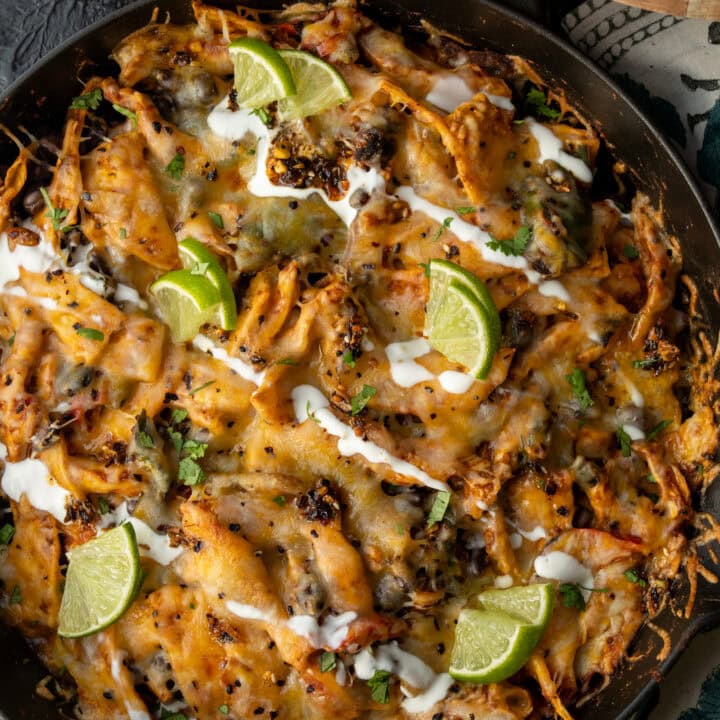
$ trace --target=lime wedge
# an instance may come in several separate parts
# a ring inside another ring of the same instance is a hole
[[[452,653],[449,673],[453,678],[469,682],[488,684],[504,680],[516,673],[525,664],[540,638],[542,631],[538,626],[524,623],[502,611],[465,609],[460,613],[455,632],[455,642]]]
[[[523,622],[541,627],[544,631],[550,619],[554,604],[554,585],[550,583],[539,583],[526,586],[518,586],[505,589],[491,589],[478,595],[477,600],[481,608],[485,610],[492,610],[505,612]]]
[[[244,37],[232,42],[228,49],[234,63],[234,87],[238,104],[246,108],[259,108],[272,102],[295,94],[296,88],[290,69],[277,51],[262,40]]]
[[[237,310],[235,298],[232,287],[225,272],[214,254],[202,243],[194,238],[187,238],[178,244],[180,257],[184,267],[194,272],[201,272],[214,285],[220,294],[221,302],[219,310],[219,324],[225,330],[234,330],[237,326]]]
[[[221,297],[219,291],[208,278],[203,275],[193,274],[189,269],[171,271],[159,278],[150,288],[161,316],[170,329],[174,342],[184,342],[195,336],[202,325],[207,322],[217,322]]]
[[[279,54],[289,67],[297,89],[296,94],[292,97],[287,97],[278,103],[281,118],[301,118],[316,114],[347,101],[352,97],[350,90],[342,76],[334,67],[312,54],[297,50],[280,50]]]
[[[499,339],[493,315],[465,283],[451,278],[449,285],[434,286],[431,275],[429,304],[433,306],[433,316],[426,315],[425,333],[431,346],[450,360],[465,366],[470,374],[481,379],[486,377],[490,369],[494,355],[499,345]]]
[[[429,272],[431,291],[426,310],[426,329],[429,319],[433,317],[438,307],[445,295],[450,284],[453,280],[469,289],[486,308],[491,325],[491,331],[499,348],[501,333],[501,326],[498,312],[491,295],[483,283],[473,274],[455,263],[442,259],[432,259],[429,264]]]
[[[132,603],[141,583],[141,573],[136,536],[131,524],[127,523],[102,534],[68,553],[69,562],[59,615],[58,634],[63,637],[78,638],[95,633],[109,626],[121,617]]]

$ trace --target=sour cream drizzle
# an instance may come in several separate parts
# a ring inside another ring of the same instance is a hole
[[[392,343],[386,346],[385,352],[390,364],[390,370],[393,381],[401,387],[411,387],[419,383],[434,380],[436,376],[414,360],[432,351],[430,344],[423,338],[416,338],[412,340]],[[472,385],[476,378],[464,373],[453,371],[445,371],[437,376],[440,384],[446,392],[454,394],[464,394]]]
[[[336,616],[328,615],[321,624],[315,617],[308,615],[296,615],[285,621],[285,625],[297,635],[308,639],[313,647],[317,649],[325,647],[335,650],[340,647],[348,634],[350,625],[358,616],[355,612],[349,611]],[[279,622],[275,613],[270,610],[263,610],[252,606],[230,600],[225,602],[227,609],[233,614],[243,619],[259,621],[275,625]]]
[[[98,530],[106,528],[113,524],[118,525],[128,521],[133,527],[136,535],[140,555],[151,558],[160,565],[168,565],[183,553],[183,547],[171,547],[169,537],[155,532],[149,525],[129,513],[126,502],[123,502],[111,512],[104,514],[97,526]]]
[[[294,412],[298,423],[303,423],[310,417],[329,434],[338,438],[338,450],[343,457],[359,454],[372,463],[385,464],[398,474],[413,478],[425,486],[438,490],[447,491],[449,487],[444,483],[433,478],[419,468],[406,461],[399,459],[374,442],[358,437],[350,426],[340,421],[329,409],[329,401],[318,389],[310,385],[300,385],[293,389],[291,395],[294,406]]]
[[[539,162],[543,163],[547,160],[552,160],[571,173],[581,181],[588,184],[592,182],[593,176],[589,166],[582,160],[567,153],[563,148],[563,141],[555,135],[551,129],[531,118],[527,118],[526,122],[530,131],[537,143],[539,152]]]
[[[192,341],[193,347],[203,352],[209,353],[212,357],[222,362],[244,379],[253,383],[258,387],[262,385],[265,379],[266,371],[257,371],[251,364],[246,362],[239,358],[229,356],[225,349],[217,345],[209,338],[199,333]]]
[[[395,641],[376,648],[374,653],[367,647],[355,656],[354,666],[356,676],[362,680],[369,680],[377,670],[384,670],[398,675],[403,682],[412,687],[424,691],[417,695],[411,696],[403,689],[407,696],[402,702],[403,708],[410,713],[420,713],[429,711],[434,705],[446,697],[453,680],[447,673],[437,674],[419,658],[401,649]]]
[[[458,106],[472,99],[477,93],[469,87],[463,78],[457,75],[444,75],[437,78],[430,93],[424,99],[447,113],[454,111]],[[490,103],[505,110],[512,111],[516,109],[509,98],[488,93],[483,93]]]
[[[65,522],[68,502],[72,499],[72,495],[54,481],[46,465],[38,459],[30,458],[15,463],[6,461],[7,448],[0,442],[0,459],[5,460],[5,469],[2,478],[2,488],[6,495],[18,503],[23,495],[34,508],[49,513],[61,523]]]
[[[535,557],[534,568],[537,575],[544,578],[557,580],[566,583],[574,583],[579,585],[586,601],[588,600],[594,587],[594,579],[591,571],[570,554],[560,551],[552,551]]]

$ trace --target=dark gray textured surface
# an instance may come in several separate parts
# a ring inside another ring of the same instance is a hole
[[[0,0],[0,92],[5,90],[18,75],[33,65],[39,58],[76,32],[107,14],[130,4],[134,0]]]

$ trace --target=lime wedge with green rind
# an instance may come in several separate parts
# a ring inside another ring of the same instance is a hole
[[[262,40],[245,37],[234,41],[229,45],[228,49],[234,64],[234,87],[237,103],[242,107],[252,109],[260,108],[272,102],[295,94],[296,88],[293,76],[287,64],[276,50]]]
[[[542,635],[542,628],[522,622],[502,611],[465,609],[460,613],[455,631],[455,642],[452,653],[449,673],[455,679],[469,682],[487,684],[500,682],[510,677],[520,670],[527,661]]]
[[[131,524],[127,523],[106,532],[69,552],[69,562],[59,614],[58,634],[63,637],[78,638],[96,633],[117,621],[131,605],[140,587],[142,576],[135,532]]]
[[[518,586],[505,589],[493,589],[485,591],[477,596],[477,602],[481,609],[505,612],[523,622],[539,626],[544,629],[547,625],[553,612],[555,592],[554,585],[550,583],[538,583],[525,586]]]
[[[285,98],[278,103],[279,116],[284,119],[296,119],[318,114],[349,100],[353,96],[343,77],[333,66],[310,53],[298,50],[280,50],[279,54],[290,69],[297,91],[294,96]]]
[[[466,367],[469,374],[480,379],[486,378],[498,347],[498,339],[493,329],[494,325],[490,314],[484,305],[470,289],[462,282],[452,279],[449,285],[443,289],[443,296],[435,301],[433,316],[427,318],[425,330],[429,344],[450,360]],[[438,292],[431,280],[430,289],[431,301],[434,293]]]
[[[428,333],[427,329],[438,307],[445,295],[450,284],[454,280],[468,288],[486,308],[492,336],[497,349],[499,348],[501,333],[501,326],[498,312],[491,295],[483,283],[475,275],[459,265],[443,259],[434,259],[429,262],[429,274],[431,291],[426,309],[426,336]]]
[[[214,253],[201,242],[194,238],[187,238],[178,244],[179,254],[184,267],[192,271],[198,268],[204,269],[203,275],[216,287],[220,295],[221,301],[219,316],[219,324],[225,330],[234,330],[237,326],[237,311],[236,302],[232,287],[227,276]]]
[[[150,288],[161,317],[170,328],[173,340],[178,343],[192,339],[204,323],[218,323],[221,300],[220,293],[213,283],[204,275],[194,274],[188,269],[172,271],[160,277]]]

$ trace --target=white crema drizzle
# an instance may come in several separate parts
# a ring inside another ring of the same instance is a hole
[[[544,578],[556,580],[565,583],[574,583],[580,586],[581,591],[586,601],[588,600],[594,587],[594,579],[591,571],[570,554],[560,551],[552,551],[536,557],[534,561],[534,569],[537,575]]]
[[[329,401],[318,389],[310,385],[300,385],[293,389],[291,395],[297,422],[302,423],[309,419],[314,421],[329,434],[338,438],[338,450],[342,456],[360,455],[372,463],[388,465],[394,472],[414,479],[423,485],[438,490],[447,491],[448,487],[445,483],[433,478],[415,465],[394,456],[385,449],[373,442],[356,435],[353,428],[339,420],[329,409]]]
[[[258,387],[262,385],[265,379],[266,371],[259,371],[254,368],[252,364],[246,362],[239,358],[231,357],[224,348],[217,345],[209,338],[199,333],[192,341],[192,344],[196,349],[209,354],[215,359],[219,360],[244,379],[253,383]]]

